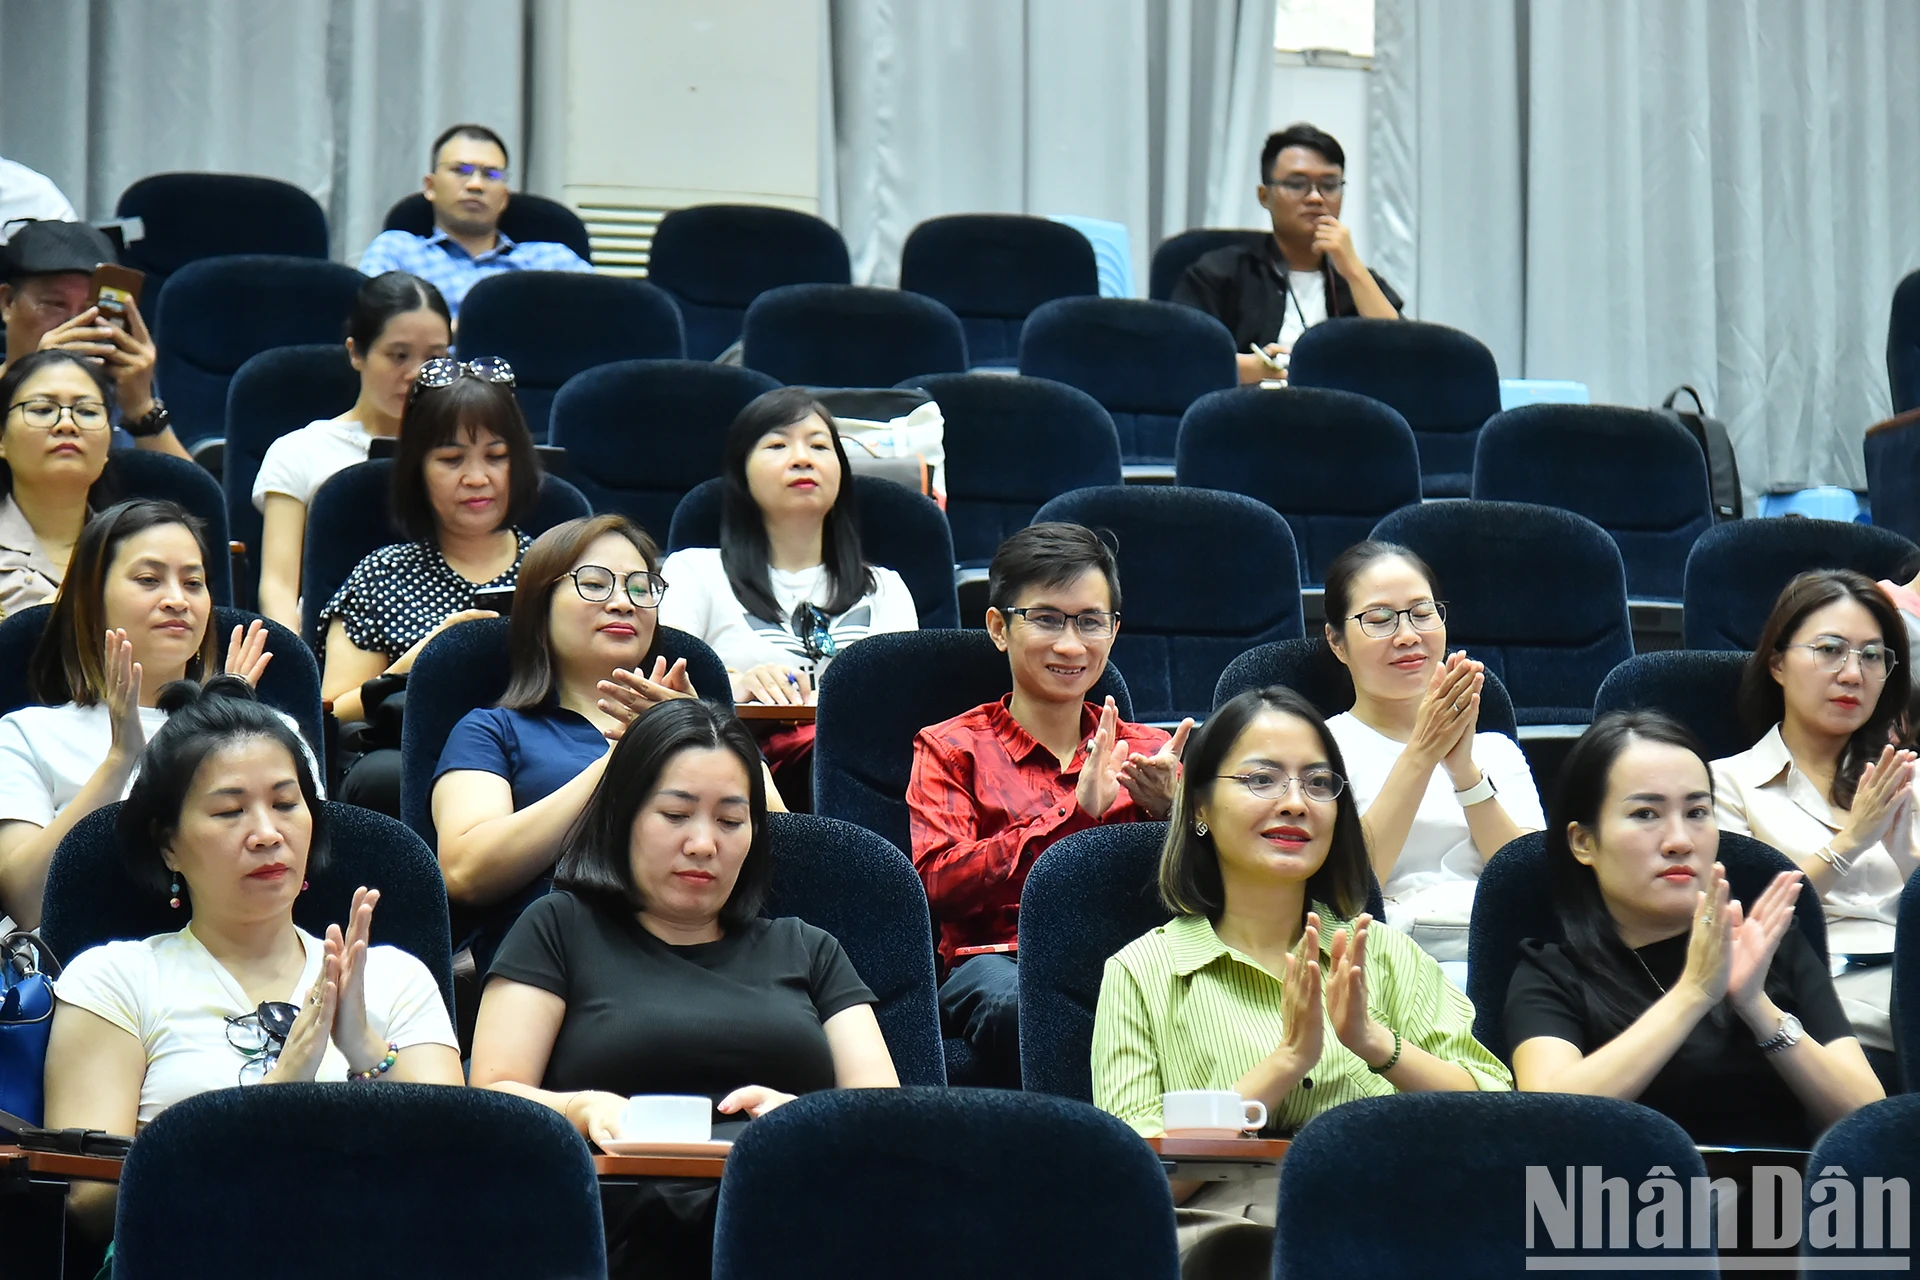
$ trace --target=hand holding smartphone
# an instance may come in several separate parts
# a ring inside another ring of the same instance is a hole
[[[111,263],[101,263],[96,266],[92,276],[88,304],[99,309],[101,320],[124,330],[128,328],[127,307],[137,303],[144,281],[144,272]]]

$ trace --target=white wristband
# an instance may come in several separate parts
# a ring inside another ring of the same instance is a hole
[[[1494,797],[1497,793],[1497,789],[1490,774],[1483,770],[1479,782],[1465,790],[1456,790],[1454,794],[1457,803],[1463,808],[1478,804]]]

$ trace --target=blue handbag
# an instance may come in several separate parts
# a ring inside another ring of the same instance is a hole
[[[0,1109],[40,1126],[44,1117],[44,1069],[54,1007],[54,984],[61,966],[37,935],[17,931],[0,938]]]

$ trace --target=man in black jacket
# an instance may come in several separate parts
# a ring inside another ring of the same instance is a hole
[[[1221,320],[1233,334],[1242,383],[1285,375],[1267,358],[1288,352],[1303,330],[1333,316],[1398,317],[1404,303],[1385,281],[1367,268],[1354,250],[1350,230],[1339,220],[1344,186],[1344,151],[1333,137],[1303,122],[1271,135],[1263,147],[1257,200],[1271,215],[1272,235],[1208,252],[1191,266],[1174,289],[1171,300],[1203,310]]]

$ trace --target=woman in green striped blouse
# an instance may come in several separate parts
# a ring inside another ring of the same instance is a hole
[[[1472,1037],[1473,1006],[1409,937],[1362,912],[1368,888],[1368,852],[1337,744],[1314,708],[1293,691],[1277,687],[1242,694],[1216,711],[1190,740],[1161,865],[1161,894],[1176,918],[1127,945],[1107,962],[1096,1014],[1092,1053],[1094,1102],[1149,1136],[1160,1133],[1162,1093],[1177,1090],[1231,1090],[1266,1104],[1272,1130],[1290,1130],[1343,1101],[1403,1091],[1511,1089],[1508,1069]],[[1214,1183],[1184,1201],[1187,1207],[1271,1224],[1275,1203],[1272,1184]]]

